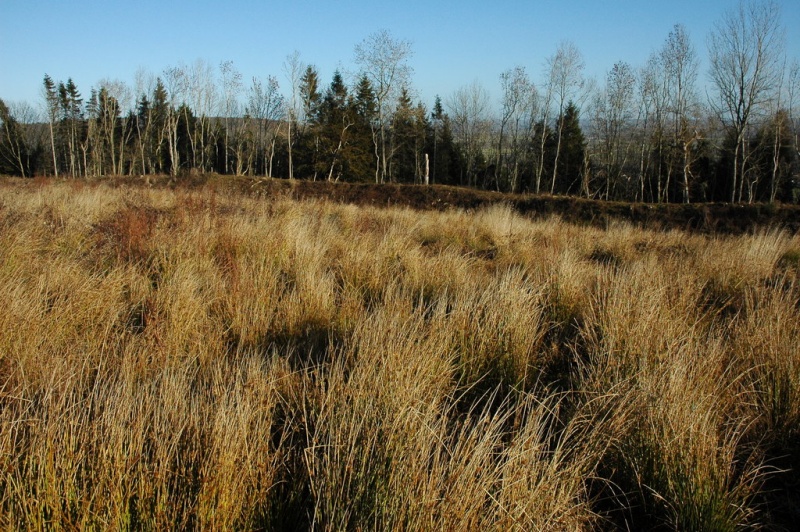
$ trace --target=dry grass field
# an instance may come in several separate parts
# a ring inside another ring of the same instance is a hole
[[[729,530],[797,524],[800,450],[800,237],[768,228],[735,237],[647,231],[620,222],[602,229],[572,225],[555,218],[533,220],[504,205],[430,212],[217,192],[8,180],[0,183],[0,521],[3,529],[102,530],[234,529],[395,530]]]

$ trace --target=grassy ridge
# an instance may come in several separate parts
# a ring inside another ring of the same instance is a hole
[[[145,183],[154,188],[176,187],[200,190],[209,188],[228,193],[237,192],[264,198],[291,198],[303,200],[327,200],[349,204],[384,207],[407,207],[425,211],[433,210],[442,211],[453,209],[476,210],[500,203],[508,204],[522,215],[544,218],[555,215],[567,222],[603,228],[616,221],[624,221],[649,229],[662,231],[672,229],[704,234],[747,234],[764,227],[781,227],[793,233],[800,231],[800,206],[788,204],[726,204],[720,203],[656,204],[616,202],[586,199],[577,197],[503,193],[460,187],[436,185],[429,186],[394,184],[354,183],[300,180],[270,179],[203,174],[172,179],[168,176],[128,177],[105,177],[96,182],[117,186],[140,186]]]
[[[800,422],[800,238],[773,229],[726,237],[640,229],[614,222],[605,229],[575,226],[555,218],[532,221],[506,205],[422,213],[405,208],[381,208],[275,196],[259,200],[228,191],[91,186],[64,182],[0,186],[0,492],[0,524],[6,528],[105,529],[366,529],[565,530],[624,527],[727,530],[741,527],[792,523]]]

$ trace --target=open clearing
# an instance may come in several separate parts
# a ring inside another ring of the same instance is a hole
[[[566,215],[531,217],[511,202],[438,205],[425,212],[382,199],[370,205],[351,205],[296,192],[265,193],[268,183],[229,186],[143,187],[120,181],[105,183],[5,180],[0,185],[0,527],[16,529],[129,529],[512,530],[649,529],[718,530],[763,526],[777,530],[797,522],[800,455],[800,237],[784,229],[746,227],[723,236],[713,206],[686,228],[652,218],[646,230],[610,216],[577,226]]]

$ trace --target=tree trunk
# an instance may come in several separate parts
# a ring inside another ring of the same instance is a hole
[[[552,179],[550,193],[554,194],[555,185],[557,176],[558,164],[562,139],[563,123],[564,121],[563,110],[560,117],[557,138],[556,149],[554,161],[554,165]]]

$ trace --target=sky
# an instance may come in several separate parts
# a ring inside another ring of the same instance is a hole
[[[325,87],[337,68],[348,79],[356,71],[354,47],[376,31],[388,30],[395,39],[410,41],[413,53],[408,63],[413,70],[412,87],[417,98],[430,108],[436,95],[445,99],[459,88],[478,81],[495,101],[500,99],[499,75],[516,66],[524,66],[535,83],[541,81],[545,62],[563,41],[572,41],[583,54],[586,74],[601,83],[615,62],[625,61],[635,67],[643,66],[650,54],[661,47],[675,23],[686,26],[702,65],[698,83],[706,83],[707,35],[724,13],[734,8],[739,0],[563,0],[559,2],[492,0],[433,1],[429,0],[359,1],[214,1],[16,0],[0,0],[0,99],[40,106],[42,81],[46,73],[57,82],[72,78],[85,98],[101,80],[120,80],[132,86],[137,69],[159,76],[165,69],[202,59],[216,68],[224,61],[232,61],[247,86],[253,77],[276,76],[285,94],[289,85],[283,66],[287,56],[297,50],[303,63],[315,65]],[[782,10],[788,56],[800,60],[800,0],[777,0]]]

